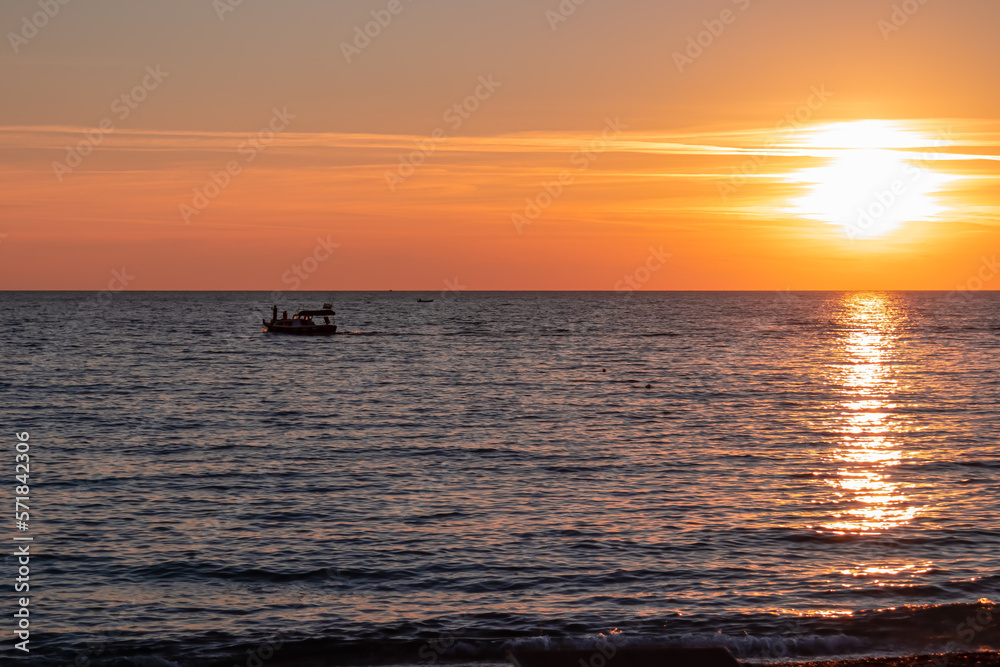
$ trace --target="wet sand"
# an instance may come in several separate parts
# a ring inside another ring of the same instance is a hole
[[[515,667],[738,667],[745,665],[751,667],[1000,667],[1000,652],[963,652],[894,657],[870,657],[787,662],[738,661],[727,649],[719,647],[687,648],[656,648],[622,647],[615,650],[610,647],[603,652],[599,649],[543,650],[514,650],[507,653],[507,660]]]
[[[972,653],[954,653],[899,657],[883,658],[866,658],[830,661],[817,661],[786,663],[780,663],[782,667],[995,667],[1000,667],[1000,653],[994,652],[976,652]],[[752,661],[748,661],[743,664],[759,667],[773,667],[773,663],[756,663]]]

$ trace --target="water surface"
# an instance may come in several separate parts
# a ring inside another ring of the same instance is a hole
[[[32,662],[60,664],[139,656],[183,664],[251,664],[261,646],[278,648],[267,664],[320,654],[339,664],[497,661],[511,644],[592,646],[603,635],[621,642],[658,645],[724,644],[745,659],[1000,647],[996,605],[1000,566],[1000,387],[1000,299],[996,294],[896,293],[299,293],[278,308],[313,308],[332,299],[343,335],[308,340],[260,333],[260,312],[271,312],[266,293],[121,293],[104,300],[85,293],[8,293],[0,295],[3,374],[0,389],[11,456],[14,430],[31,432],[34,564]]]

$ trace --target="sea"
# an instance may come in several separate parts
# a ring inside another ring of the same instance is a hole
[[[215,666],[503,664],[507,651],[530,648],[725,646],[742,661],[765,662],[1000,649],[1000,293],[992,292],[299,292],[280,295],[279,312],[333,305],[338,335],[308,339],[261,332],[276,295],[266,292],[0,292],[5,546],[0,564],[0,662],[6,665],[185,667]]]

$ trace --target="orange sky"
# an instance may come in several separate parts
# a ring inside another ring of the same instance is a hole
[[[7,43],[0,55],[7,102],[0,111],[0,289],[102,289],[125,268],[129,289],[440,290],[456,280],[467,289],[617,289],[626,280],[649,289],[998,289],[1000,271],[983,270],[1000,248],[998,177],[1000,46],[994,36],[1000,5],[980,0],[877,2],[804,3],[787,0],[564,2],[417,0],[346,2],[245,0],[236,7],[204,0],[163,3],[111,0],[53,5],[11,0],[0,8]],[[877,208],[899,174],[899,199],[913,196],[909,211],[898,209],[859,237],[831,209]]]

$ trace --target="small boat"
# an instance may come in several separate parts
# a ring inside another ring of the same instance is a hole
[[[418,298],[417,301],[417,302],[422,303],[430,303],[434,301],[434,299],[422,299]]]
[[[336,334],[337,326],[331,322],[330,318],[335,315],[331,304],[324,304],[322,309],[301,311],[288,318],[286,310],[282,318],[277,318],[277,306],[273,308],[271,321],[262,320],[263,325],[262,332],[304,336],[326,336]],[[317,323],[314,318],[323,317],[323,323]]]

